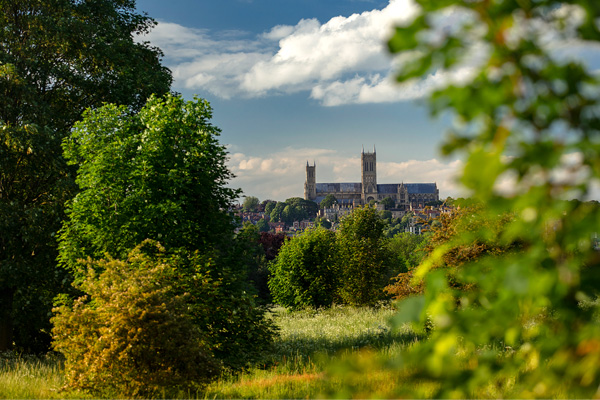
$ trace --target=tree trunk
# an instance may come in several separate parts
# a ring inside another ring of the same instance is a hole
[[[12,319],[12,313],[14,293],[14,288],[7,288],[0,291],[0,352],[10,350],[12,347],[12,336],[13,332]]]

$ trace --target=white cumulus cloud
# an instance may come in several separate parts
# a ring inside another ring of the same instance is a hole
[[[142,38],[161,48],[165,54],[165,62],[174,72],[175,88],[206,91],[223,98],[242,97],[247,98],[304,91],[325,106],[403,101],[422,97],[449,80],[462,85],[470,80],[473,70],[488,54],[483,46],[474,46],[463,66],[453,71],[438,72],[424,78],[399,85],[394,82],[394,72],[407,54],[393,58],[388,54],[385,43],[397,25],[410,22],[419,11],[413,0],[390,0],[386,7],[348,16],[338,16],[324,22],[313,19],[303,19],[294,25],[277,25],[259,35],[238,31],[211,31],[191,28],[163,21],[147,36]],[[547,35],[557,57],[574,56],[595,62],[600,50],[588,44],[557,40]],[[438,32],[453,30],[473,16],[456,9],[452,9],[433,20]],[[526,27],[513,28],[515,38]],[[547,29],[533,26],[527,29]],[[432,34],[431,40],[435,40],[437,34]],[[574,25],[578,19],[573,17]]]
[[[163,21],[144,39],[164,50],[166,64],[173,71],[176,88],[204,90],[223,98],[230,98],[236,96],[249,97],[305,91],[325,105],[335,105],[348,103],[392,101],[393,82],[389,77],[392,70],[392,58],[386,53],[385,44],[397,24],[410,21],[418,10],[412,0],[391,0],[386,7],[348,16],[337,16],[323,23],[315,19],[302,19],[295,25],[278,25],[259,35],[252,35],[246,32],[213,32],[185,27],[180,25]],[[356,90],[362,84],[364,94],[357,96]],[[376,95],[382,92],[386,95],[381,98]]]

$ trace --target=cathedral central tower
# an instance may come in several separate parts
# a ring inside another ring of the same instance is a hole
[[[363,203],[367,203],[371,200],[378,200],[377,189],[376,160],[376,151],[374,145],[372,153],[364,151],[364,147],[361,153],[361,162],[362,166],[361,175],[362,191],[361,195]]]

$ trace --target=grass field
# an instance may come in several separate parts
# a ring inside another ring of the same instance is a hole
[[[390,393],[389,386],[398,382],[392,371],[384,371],[377,367],[382,359],[388,359],[402,348],[418,339],[409,329],[391,331],[388,321],[395,311],[390,308],[371,309],[367,308],[336,307],[331,310],[288,312],[281,308],[274,310],[274,317],[281,329],[281,334],[275,343],[271,354],[266,357],[264,364],[236,376],[225,377],[210,385],[204,394],[205,398],[312,398],[335,397],[386,397],[385,393]]]
[[[334,397],[385,397],[397,389],[402,377],[392,370],[378,368],[381,363],[418,339],[409,329],[391,330],[388,321],[395,311],[390,308],[362,308],[336,307],[329,310],[289,312],[282,308],[273,309],[272,316],[281,330],[279,337],[259,365],[236,375],[225,375],[210,385],[201,393],[181,393],[181,398],[311,398]],[[77,398],[90,397],[83,393],[69,393],[59,390],[64,384],[61,362],[57,357],[27,357],[7,353],[0,356],[0,398]]]

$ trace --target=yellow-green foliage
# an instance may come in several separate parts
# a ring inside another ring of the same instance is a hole
[[[72,305],[64,304],[55,309],[53,336],[55,348],[65,356],[65,371],[68,388],[87,390],[94,394],[115,395],[131,397],[146,397],[163,396],[182,389],[197,389],[219,373],[219,364],[205,345],[204,335],[192,322],[188,314],[185,295],[174,295],[172,288],[174,272],[159,254],[161,249],[147,243],[132,251],[127,261],[111,259],[85,263],[88,270],[78,288],[87,294],[77,299]]]

